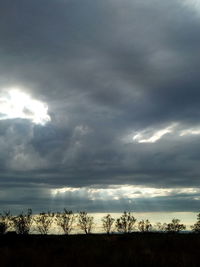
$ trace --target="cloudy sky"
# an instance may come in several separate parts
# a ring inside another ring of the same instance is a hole
[[[0,202],[1,208],[17,211],[30,207],[36,212],[48,209],[58,210],[64,207],[75,210],[86,210],[90,212],[120,212],[126,209],[141,212],[198,212],[200,204],[200,69],[200,0],[59,0],[0,0]]]

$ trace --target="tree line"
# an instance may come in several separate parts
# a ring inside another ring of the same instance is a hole
[[[32,210],[28,209],[26,213],[23,212],[15,216],[10,213],[10,211],[5,211],[0,214],[0,233],[1,235],[5,234],[10,231],[13,231],[21,235],[25,235],[29,234],[33,231],[45,235],[49,234],[51,229],[52,225],[57,225],[62,230],[65,235],[69,235],[76,227],[81,230],[86,234],[91,234],[95,227],[94,217],[90,215],[86,212],[82,211],[75,215],[72,211],[65,209],[61,212],[56,213],[48,211],[33,215]],[[161,223],[159,222],[154,225],[152,225],[148,219],[138,221],[130,212],[124,211],[122,215],[118,219],[113,218],[110,213],[106,215],[101,219],[102,225],[102,230],[109,235],[109,234],[117,232],[126,234],[131,233],[136,231],[143,232],[152,232],[154,231],[172,233],[178,233],[186,229],[186,225],[182,224],[179,219],[174,218],[170,223]],[[200,212],[197,216],[197,222],[191,226],[191,230],[196,233],[200,233]]]

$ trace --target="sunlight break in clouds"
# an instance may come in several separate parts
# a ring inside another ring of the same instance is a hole
[[[107,188],[80,187],[76,188],[72,187],[65,187],[61,188],[53,189],[51,191],[52,196],[57,198],[62,197],[69,196],[73,197],[81,196],[88,199],[93,200],[112,200],[129,199],[146,198],[150,198],[163,197],[177,195],[185,194],[192,195],[195,197],[200,194],[200,188],[155,188],[145,187],[130,185],[124,185],[118,186],[114,185]]]
[[[180,134],[180,136],[191,135],[199,135],[200,134],[200,130],[198,127],[197,129],[191,128],[193,129],[189,129],[183,130]]]
[[[135,141],[137,141],[139,143],[154,143],[161,139],[165,134],[170,133],[176,134],[178,136],[182,137],[188,135],[200,135],[200,127],[188,128],[181,130],[176,127],[181,124],[177,123],[174,123],[169,126],[163,129],[155,131],[149,138],[143,138],[148,135],[149,135],[149,129],[145,130],[134,135],[132,139]]]
[[[48,106],[44,103],[38,100],[34,99],[33,100],[30,96],[18,89],[9,89],[4,95],[0,95],[0,120],[12,119],[16,119],[18,118],[31,120],[33,123],[38,124],[44,125],[51,120],[50,116],[48,114]]]
[[[62,188],[54,189],[51,190],[51,194],[55,197],[60,197],[67,196],[68,194],[76,196],[79,195],[91,200],[118,200],[122,198],[132,199],[136,198],[145,197],[143,198],[149,197],[153,197],[167,195],[169,191],[171,190],[167,189],[147,188],[129,185],[125,185],[117,186],[114,185],[107,188],[101,188],[83,187],[79,188],[67,187]]]
[[[150,138],[143,139],[143,133],[139,133],[134,136],[133,139],[134,140],[138,141],[138,143],[154,143],[163,137],[165,134],[170,133],[171,133],[176,125],[177,124],[173,124],[163,129],[159,130],[153,134]]]

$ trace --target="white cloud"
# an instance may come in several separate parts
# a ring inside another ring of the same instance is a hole
[[[113,200],[126,199],[149,198],[162,197],[167,196],[185,194],[200,194],[200,189],[198,188],[157,188],[143,187],[131,185],[114,185],[107,188],[78,187],[80,188],[67,187],[52,189],[51,192],[54,197],[63,197],[68,195],[76,197],[80,195],[88,199],[93,200]]]
[[[181,131],[180,136],[191,135],[199,135],[200,133],[200,129],[198,128],[194,129],[196,128],[192,128],[190,129],[186,129]]]
[[[44,125],[51,120],[50,116],[48,114],[48,105],[38,100],[32,98],[27,94],[23,92],[19,89],[13,89],[3,90],[3,91],[0,96],[0,120],[13,119],[20,118],[29,120],[36,124],[39,124]]]
[[[132,141],[136,141],[139,143],[154,143],[161,139],[163,136],[169,133],[173,133],[173,136],[180,137],[186,136],[189,135],[200,135],[200,127],[198,126],[191,128],[185,128],[180,124],[182,123],[172,123],[171,125],[165,128],[161,129],[159,129],[153,132],[152,129],[153,128],[148,128],[139,132],[137,132],[133,137],[133,134],[129,134],[128,136],[123,138],[122,141],[126,142],[127,141],[131,142],[131,140],[132,138]]]
[[[139,133],[138,132],[135,136],[134,134],[133,140],[135,140],[139,143],[154,143],[160,139],[165,135],[168,133],[169,133],[173,132],[174,128],[175,128],[176,124],[173,124],[163,129],[157,131],[152,134],[154,135],[152,135],[148,138],[144,138],[145,134],[146,136],[146,131]]]

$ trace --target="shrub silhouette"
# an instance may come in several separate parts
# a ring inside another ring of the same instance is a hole
[[[76,217],[75,216],[72,211],[67,211],[65,208],[63,213],[58,213],[55,215],[55,219],[58,226],[60,226],[66,235],[70,234],[70,232],[71,232],[73,228],[73,224],[75,220]]]
[[[58,212],[55,214],[49,211],[47,212],[43,212],[33,216],[32,214],[32,210],[28,209],[27,213],[21,213],[15,216],[11,215],[10,211],[0,213],[0,235],[2,235],[9,231],[14,231],[18,234],[25,235],[30,233],[31,228],[34,222],[35,228],[32,228],[41,234],[47,235],[54,221],[54,217],[57,225],[62,228],[63,232],[67,235],[69,235],[75,226],[75,222],[77,217],[77,226],[86,234],[90,234],[93,228],[94,224],[94,217],[90,216],[84,211],[79,212],[77,216],[71,211],[64,209],[63,212]],[[101,219],[102,223],[102,227],[107,234],[110,234],[114,229],[120,233],[132,233],[135,227],[136,218],[129,212],[124,211],[122,215],[115,220],[109,213]],[[157,231],[161,232],[174,233],[178,233],[186,229],[185,225],[181,223],[179,219],[173,218],[170,223],[162,223],[158,222],[152,228],[152,225],[148,219],[139,221],[137,225],[139,231],[144,232]],[[200,233],[200,212],[197,216],[197,222],[190,227],[193,232]]]
[[[180,224],[180,220],[175,218],[171,220],[173,221],[172,222],[167,224],[166,227],[166,229],[164,229],[168,232],[175,233],[177,233],[181,231],[186,229],[186,226],[184,224]]]
[[[200,212],[197,216],[197,222],[193,225],[191,227],[192,231],[196,233],[200,233]]]
[[[0,235],[2,235],[6,233],[7,229],[6,224],[4,222],[0,222]]]
[[[4,211],[3,214],[0,214],[0,234],[5,234],[12,225],[12,221],[10,211]]]
[[[136,221],[135,217],[130,214],[132,213],[124,211],[123,215],[119,218],[116,220],[116,224],[115,225],[118,232],[125,233],[131,233],[134,229],[134,225]]]
[[[54,213],[51,213],[49,210],[46,214],[46,212],[43,212],[35,216],[34,221],[36,225],[36,230],[41,234],[47,235],[53,222],[54,217]]]
[[[22,235],[29,234],[31,226],[33,221],[32,214],[32,210],[30,209],[28,209],[27,214],[22,213],[16,216],[14,216],[12,217],[13,227],[17,233]]]
[[[138,222],[138,230],[141,232],[148,232],[152,230],[152,226],[149,220],[148,219],[146,220],[142,220]]]
[[[88,215],[87,212],[82,211],[84,212],[79,212],[78,219],[78,227],[86,233],[84,234],[90,234],[93,226],[94,224],[93,220],[95,219],[93,217]]]
[[[109,234],[111,233],[112,226],[114,223],[115,219],[110,216],[112,215],[108,214],[102,218],[103,228],[106,233]]]
[[[164,223],[158,222],[153,226],[155,227],[153,227],[155,231],[161,232],[165,232],[166,231],[167,223]]]

